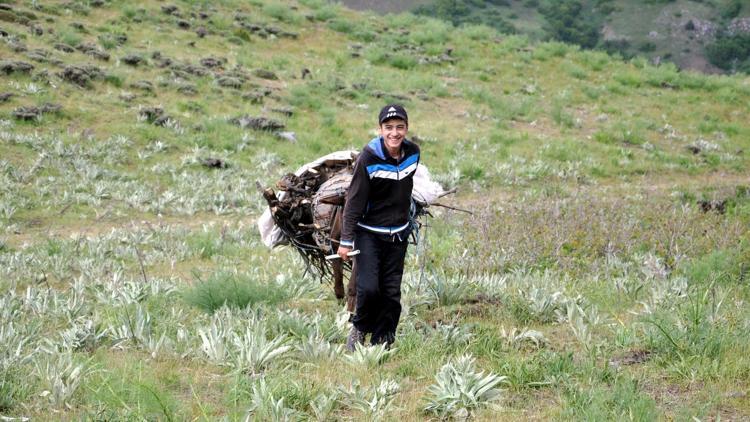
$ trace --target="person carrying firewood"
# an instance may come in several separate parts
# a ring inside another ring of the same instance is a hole
[[[388,104],[379,113],[379,136],[373,139],[363,148],[356,161],[352,180],[347,193],[340,243],[337,253],[343,260],[350,260],[349,254],[354,248],[360,251],[355,258],[356,294],[356,305],[351,330],[347,339],[347,350],[353,351],[357,343],[364,344],[366,334],[371,334],[370,344],[385,344],[388,348],[394,343],[396,330],[401,312],[401,283],[407,246],[407,238],[411,230],[410,209],[414,175],[420,160],[420,149],[416,144],[406,139],[408,128],[408,118],[406,110],[399,104]]]

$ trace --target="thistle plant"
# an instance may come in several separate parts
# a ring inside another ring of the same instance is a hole
[[[438,323],[435,329],[435,335],[439,337],[442,344],[446,345],[446,347],[457,346],[468,344],[473,337],[473,335],[470,328],[466,326]]]
[[[127,308],[123,308],[123,312],[120,319],[121,325],[110,328],[110,334],[115,343],[114,347],[121,348],[126,348],[129,342],[140,346],[151,344],[152,330],[152,322],[150,314],[140,306],[136,306],[135,312],[130,312]]]
[[[335,345],[312,334],[311,335],[303,339],[295,346],[300,355],[307,360],[333,360],[342,355],[344,351],[343,345],[339,344]]]
[[[570,328],[576,338],[586,350],[590,352],[595,350],[596,345],[593,344],[590,327],[586,320],[586,314],[581,307],[575,304],[569,304],[567,311],[567,321]]]
[[[288,334],[298,339],[303,340],[313,337],[330,342],[335,342],[345,338],[349,314],[342,329],[336,319],[324,317],[319,311],[311,315],[307,315],[294,308],[293,310],[277,310],[276,317],[274,323],[271,327],[271,332],[275,334]]]
[[[269,389],[264,379],[260,379],[252,388],[251,405],[247,412],[245,422],[256,421],[283,421],[300,420],[302,415],[296,410],[286,407],[284,403],[284,398],[276,399],[273,394]]]
[[[4,345],[0,349],[0,372],[4,372],[9,369],[15,367],[28,361],[32,356],[25,351],[25,346],[30,342],[31,338],[17,330],[13,321],[9,321],[0,323],[0,345]]]
[[[367,420],[375,421],[381,420],[391,407],[393,400],[400,389],[399,385],[395,380],[384,379],[377,386],[369,388],[363,388],[357,380],[352,384],[348,390],[339,389],[341,396],[340,403],[344,404],[348,407],[363,412]]]
[[[526,328],[520,329],[514,327],[507,331],[506,331],[505,327],[501,327],[500,335],[505,340],[509,347],[517,349],[529,348],[534,349],[543,347],[547,342],[547,340],[541,332],[534,330],[530,330]]]
[[[310,407],[314,416],[317,421],[328,421],[332,419],[333,414],[339,406],[339,392],[334,392],[328,394],[322,393],[318,394],[312,402],[310,402]]]
[[[639,312],[634,313],[647,314],[652,314],[659,310],[670,309],[676,305],[682,299],[688,297],[688,283],[686,278],[682,277],[676,277],[662,282],[654,283],[650,290],[650,298],[646,301],[640,301],[639,304],[644,308]]]
[[[86,364],[80,364],[75,362],[71,352],[61,352],[48,355],[43,355],[39,357],[35,363],[35,374],[42,382],[46,389],[39,395],[43,397],[47,397],[54,406],[70,406],[70,401],[82,382],[83,378],[87,375],[89,371]]]
[[[102,329],[97,322],[92,319],[81,317],[72,322],[72,326],[69,328],[60,332],[61,342],[61,346],[64,350],[77,351],[83,349],[93,350],[108,334],[108,329]]]
[[[198,333],[201,340],[200,349],[210,361],[220,365],[229,365],[229,349],[227,343],[232,333],[231,329],[223,325],[220,320],[213,319],[208,327],[198,329]]]
[[[325,298],[325,293],[319,288],[318,283],[312,283],[308,280],[288,274],[279,273],[275,280],[279,288],[284,290],[289,298],[293,299],[310,298],[316,300],[320,300]]]
[[[433,274],[427,278],[428,282],[427,287],[427,293],[428,301],[436,305],[443,306],[460,303],[466,299],[471,293],[475,291],[475,286],[465,282],[465,279],[449,279],[445,274]]]
[[[369,368],[373,368],[385,362],[397,349],[392,349],[388,350],[385,344],[366,346],[362,344],[357,344],[354,351],[350,354],[343,355],[345,360],[352,365],[360,366],[364,366]]]
[[[470,355],[464,355],[442,366],[436,376],[436,383],[427,388],[430,396],[426,398],[427,404],[424,410],[442,417],[468,417],[472,410],[485,406],[499,399],[501,391],[497,386],[506,380],[506,376],[500,376],[490,373],[486,375],[482,372],[476,372],[474,368],[474,358]]]
[[[566,299],[562,292],[558,291],[550,293],[537,287],[533,287],[527,292],[519,291],[520,295],[524,298],[527,304],[529,313],[541,322],[551,322],[558,318],[560,310],[563,309]]]
[[[266,339],[265,328],[261,323],[254,326],[248,326],[243,335],[232,334],[232,342],[236,351],[233,355],[235,368],[242,372],[250,374],[258,374],[268,367],[270,364],[279,359],[291,349],[286,336],[280,336],[270,340]]]

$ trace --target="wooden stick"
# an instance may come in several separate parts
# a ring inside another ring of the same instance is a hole
[[[434,206],[438,206],[453,210],[467,213],[471,215],[474,215],[472,211],[467,210],[455,207],[450,206],[443,204],[435,202],[429,205]]]
[[[139,250],[137,245],[134,242],[133,246],[136,252],[144,283],[144,284],[148,284],[145,268],[140,250]]]
[[[438,198],[440,198],[457,192],[457,188],[453,188],[438,195]]]

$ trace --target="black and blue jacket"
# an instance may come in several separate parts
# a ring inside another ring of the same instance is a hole
[[[356,161],[352,180],[347,193],[340,244],[344,246],[353,247],[354,231],[360,229],[386,235],[395,235],[401,233],[409,227],[409,214],[413,184],[413,176],[416,171],[420,157],[419,147],[406,139],[402,142],[402,159],[396,160],[388,154],[382,137],[377,137],[369,142],[363,149]]]

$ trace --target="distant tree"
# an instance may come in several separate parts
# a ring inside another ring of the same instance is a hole
[[[508,0],[471,0],[467,1],[449,0],[435,0],[434,2],[419,6],[413,11],[417,14],[429,16],[451,22],[455,26],[459,26],[463,24],[483,24],[494,28],[503,33],[518,33],[517,28],[504,17],[500,11],[502,6],[508,6]]]
[[[592,48],[596,46],[599,40],[599,27],[597,18],[590,9],[585,8],[582,0],[559,0],[555,1],[550,1],[540,10],[548,22],[547,31],[550,37],[557,40],[578,45],[585,48]]]
[[[466,16],[470,11],[465,1],[453,0],[436,0],[435,5],[438,15],[444,19],[452,21],[455,24],[459,24],[462,17]]]
[[[747,68],[750,61],[750,34],[738,34],[732,35],[724,34],[716,38],[714,42],[706,47],[706,53],[710,62],[721,69],[731,71],[743,70]]]
[[[736,18],[742,10],[742,0],[733,0],[726,4],[720,9],[720,13],[722,18],[728,20]]]

